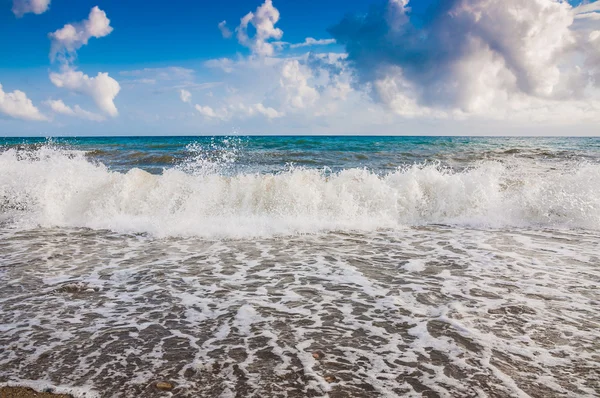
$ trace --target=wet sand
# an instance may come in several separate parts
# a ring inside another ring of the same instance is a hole
[[[80,397],[157,398],[169,394],[158,386],[158,381],[171,383],[173,396],[191,398],[224,396],[373,398],[378,397],[518,397],[551,398],[600,396],[598,317],[598,234],[580,231],[490,230],[461,229],[447,226],[431,226],[395,231],[379,231],[369,234],[330,233],[311,236],[215,241],[194,238],[164,239],[79,229],[0,230],[0,308],[0,382],[65,392]]]
[[[48,392],[38,392],[34,390],[29,388],[19,387],[0,387],[0,398],[73,398],[69,395],[63,394],[56,394]]]

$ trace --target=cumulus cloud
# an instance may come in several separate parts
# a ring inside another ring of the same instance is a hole
[[[575,8],[577,14],[585,14],[597,12],[600,12],[600,2],[593,0],[590,2],[585,1],[581,4]]]
[[[185,103],[190,103],[191,101],[191,96],[192,96],[190,92],[184,89],[180,89],[179,92],[181,101]]]
[[[285,102],[289,107],[302,109],[313,105],[319,99],[319,94],[317,90],[308,84],[308,80],[312,75],[311,70],[307,67],[300,64],[298,60],[287,60],[284,64],[281,71],[280,84],[285,93]]]
[[[255,114],[259,114],[264,116],[268,119],[272,119],[282,117],[283,113],[278,112],[278,111],[271,107],[265,107],[262,103],[258,103],[253,105],[245,107],[242,107],[242,111],[246,112],[248,116],[254,116]]]
[[[359,111],[363,111],[373,105],[362,91],[354,89],[351,84],[353,80],[353,72],[345,61],[345,54],[333,53],[314,53],[310,52],[297,59],[288,59],[283,62],[280,73],[279,89],[283,94],[279,96],[282,100],[286,113],[308,118],[321,117],[320,123],[324,123],[328,119],[334,119],[345,118],[349,115],[356,117]]]
[[[13,0],[12,12],[19,18],[28,13],[41,14],[47,11],[49,7],[51,0]]]
[[[272,0],[266,0],[263,4],[257,8],[256,12],[250,12],[241,19],[240,24],[236,29],[238,42],[251,49],[252,53],[259,56],[272,56],[274,53],[274,46],[270,39],[279,40],[283,35],[283,31],[275,26],[280,17],[279,11],[273,6]],[[249,35],[248,28],[251,24],[255,31],[252,37]]]
[[[364,16],[349,16],[329,30],[333,37],[346,47],[349,62],[354,66],[362,83],[371,93],[374,98],[401,114],[416,116],[422,114],[430,115],[450,112],[477,113],[504,106],[517,99],[526,106],[528,101],[523,99],[554,101],[579,100],[583,98],[598,67],[594,60],[599,50],[589,41],[589,35],[574,30],[574,18],[583,11],[588,12],[596,7],[588,4],[579,9],[559,0],[450,0],[436,3],[426,18],[414,24],[408,0],[389,0],[385,6],[375,7]]]
[[[110,25],[110,21],[107,17],[105,12],[97,7],[92,8],[87,19],[77,23],[64,25],[64,27],[48,35],[52,41],[50,53],[50,58],[54,61],[58,55],[65,57],[73,56],[77,50],[88,43],[89,39],[93,37],[98,38],[104,37],[111,33],[113,29]]]
[[[592,31],[600,27],[600,12],[586,12],[588,13],[583,13],[575,15],[574,29]]]
[[[60,73],[50,73],[50,81],[56,86],[60,88],[64,88],[91,97],[101,111],[113,117],[118,116],[118,111],[114,103],[114,100],[120,90],[120,84],[106,73],[99,72],[96,77],[90,77],[82,72],[66,66]]]
[[[207,119],[227,121],[254,117],[258,121],[260,116],[270,120],[284,118],[293,118],[295,124],[307,125],[319,118],[319,123],[325,123],[324,116],[330,117],[337,112],[344,115],[348,106],[354,106],[358,98],[363,96],[351,87],[351,71],[344,62],[345,56],[341,54],[329,53],[308,53],[292,58],[249,58],[228,63],[233,69],[226,77],[231,84],[227,84],[222,92],[217,95],[220,99],[210,104],[197,105],[195,109]],[[367,107],[368,103],[363,105],[363,109]]]
[[[300,43],[290,44],[290,48],[297,48],[310,46],[323,45],[328,45],[336,43],[336,39],[315,39],[311,37],[307,37],[304,42]]]
[[[1,84],[0,85],[0,112],[5,114],[11,117],[19,119],[40,121],[47,120],[47,117],[42,114],[33,104],[24,92],[17,90],[10,92],[5,92]]]
[[[79,105],[75,105],[73,108],[67,105],[61,100],[48,100],[44,102],[53,112],[69,116],[76,117],[88,120],[95,121],[102,121],[106,119],[98,114],[84,110]]]
[[[351,85],[351,70],[344,61],[344,54],[326,53],[317,54],[310,52],[293,58],[267,57],[250,57],[234,61],[230,60],[211,63],[212,67],[219,67],[224,64],[231,70],[225,77],[225,84],[222,91],[216,94],[221,99],[214,108],[211,103],[212,112],[206,108],[199,111],[203,114],[214,119],[230,120],[237,117],[264,116],[271,120],[285,117],[294,117],[298,122],[307,123],[317,117],[330,115],[345,108],[347,104],[354,103],[357,97],[363,95],[356,92]]]
[[[208,106],[203,106],[196,104],[195,109],[202,115],[208,118],[212,118],[225,119],[227,118],[227,114],[226,112],[222,113],[217,113],[212,107]]]
[[[231,38],[233,34],[229,28],[227,26],[227,22],[224,20],[218,24],[218,27],[224,39],[225,38]]]

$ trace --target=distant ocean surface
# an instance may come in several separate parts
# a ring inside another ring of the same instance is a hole
[[[230,137],[0,138],[0,385],[23,385],[88,397],[160,397],[157,381],[171,382],[176,397],[405,397],[600,397],[600,138],[343,137]]]

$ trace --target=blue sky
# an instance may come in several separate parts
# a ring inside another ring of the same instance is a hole
[[[84,19],[92,7],[98,6],[105,11],[114,28],[113,32],[92,46],[81,49],[78,55],[80,65],[106,65],[123,66],[153,64],[166,64],[170,62],[193,61],[230,56],[237,51],[245,51],[234,41],[224,41],[216,25],[223,20],[234,22],[259,6],[260,2],[234,0],[212,3],[176,0],[172,2],[129,0],[102,0],[98,1],[78,0],[53,0],[48,11],[40,15],[28,14],[19,19],[11,11],[10,1],[3,0],[0,12],[0,33],[2,38],[12,38],[2,40],[2,54],[8,54],[0,60],[1,70],[34,67],[47,67],[49,42],[47,34],[61,27],[66,23]],[[282,15],[278,25],[284,30],[286,40],[294,42],[301,41],[308,36],[327,36],[327,29],[350,11],[367,11],[369,2],[359,1],[325,0],[311,7],[296,1],[287,0],[274,3]]]
[[[1,0],[0,5],[0,135],[285,134],[324,134],[597,135],[600,118],[600,9],[595,2],[562,3],[557,0],[406,0],[297,2],[286,0],[207,2],[116,0]]]

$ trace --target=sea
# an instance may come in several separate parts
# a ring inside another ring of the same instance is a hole
[[[0,138],[0,386],[25,386],[83,397],[600,397],[600,138],[239,136],[217,137]]]

